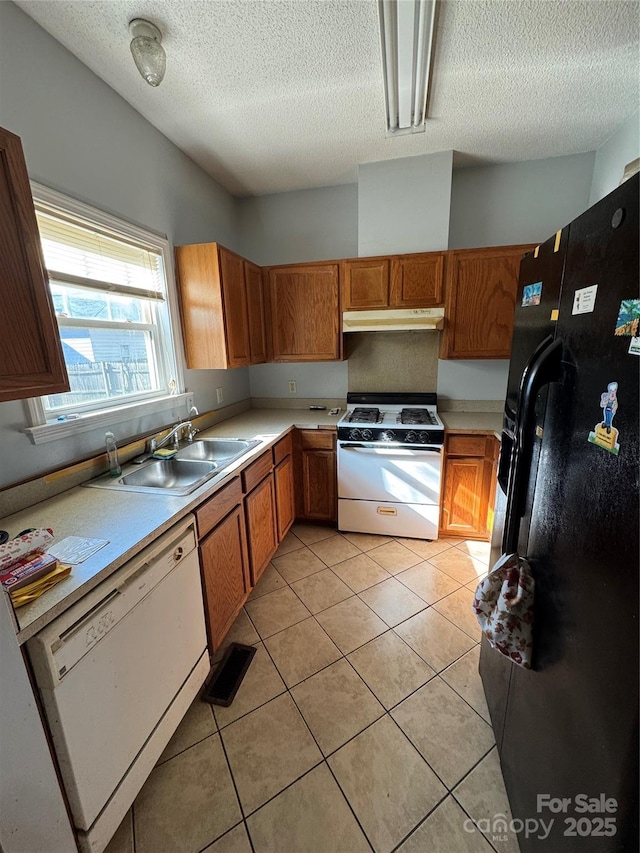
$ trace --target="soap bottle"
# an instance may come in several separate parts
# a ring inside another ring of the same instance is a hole
[[[120,476],[122,472],[118,457],[118,451],[115,437],[112,432],[105,432],[105,442],[109,465],[109,475],[113,477]]]

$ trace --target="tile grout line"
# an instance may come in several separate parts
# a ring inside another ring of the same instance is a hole
[[[348,654],[351,654],[389,631],[394,631],[400,640],[411,649],[411,646],[398,634],[394,630],[394,628],[402,624],[402,622],[395,626],[390,626],[369,606],[367,602],[359,598],[359,594],[353,591],[352,594],[342,601],[346,601],[355,596],[379,619],[385,624],[387,630],[383,632],[375,637],[371,638],[364,643],[345,654],[338,646],[338,651],[340,652],[340,656],[337,660],[330,663],[290,687],[284,681],[282,674],[278,668],[276,663],[268,649],[265,640],[269,639],[270,637],[282,632],[309,618],[313,618],[326,636],[336,645],[332,638],[327,633],[322,625],[316,617],[317,614],[309,612],[309,617],[294,623],[281,631],[279,631],[269,637],[263,637],[257,629],[248,611],[245,612],[250,622],[259,638],[259,640],[264,647],[276,671],[283,680],[285,689],[282,693],[278,694],[278,696],[282,696],[285,692],[288,693],[303,721],[322,757],[322,760],[314,765],[307,771],[281,790],[276,794],[248,815],[245,815],[243,806],[240,800],[232,770],[226,751],[224,748],[224,741],[222,737],[222,728],[218,729],[223,747],[228,766],[229,766],[230,773],[243,816],[244,816],[243,821],[245,824],[249,839],[253,850],[253,846],[250,835],[248,831],[248,826],[246,826],[247,817],[251,816],[281,794],[290,787],[317,767],[324,763],[328,767],[329,771],[336,782],[344,798],[358,825],[362,831],[370,846],[372,846],[354,811],[349,801],[341,787],[338,780],[332,770],[328,762],[328,758],[329,758],[377,722],[384,718],[384,716],[389,716],[390,718],[401,733],[407,740],[429,768],[443,785],[447,791],[446,796],[441,799],[422,819],[419,823],[414,826],[409,834],[405,838],[401,840],[400,844],[393,848],[395,850],[415,832],[419,826],[427,820],[427,819],[444,800],[449,795],[453,796],[452,789],[449,788],[435,771],[413,743],[409,737],[391,715],[391,711],[427,684],[431,682],[435,677],[440,677],[440,673],[443,672],[451,666],[458,660],[471,651],[471,649],[466,651],[457,658],[452,661],[442,670],[438,671],[434,671],[434,675],[429,678],[425,684],[421,685],[405,697],[395,705],[388,709],[382,703],[379,698],[357,671],[351,662],[348,658]],[[357,678],[361,680],[366,688],[380,705],[383,709],[383,714],[366,726],[364,728],[334,750],[325,756],[318,742],[310,728],[296,701],[291,689],[297,686],[312,678],[320,672],[324,671],[324,670],[343,659],[346,660],[349,665],[354,672]],[[469,708],[473,711],[486,723],[486,721],[457,691],[443,679],[441,678],[442,682],[447,686],[468,705]],[[472,771],[489,753],[495,746],[495,743],[479,760],[456,784],[456,786],[460,784],[466,776],[468,776]],[[290,582],[283,577],[284,584],[293,590],[294,594],[305,608],[308,610],[305,604],[292,586],[296,581]],[[413,649],[411,650],[419,656],[427,665],[431,670],[435,670],[426,660]],[[463,630],[451,620],[443,614],[438,614],[440,615],[460,630]],[[258,708],[262,707],[270,701],[278,697],[276,696],[256,708],[251,710],[258,710]],[[331,605],[328,607],[316,612],[320,613],[325,611],[336,605]],[[424,609],[418,612],[422,612],[432,606],[425,602],[426,606]],[[325,564],[326,568],[333,572],[333,567]],[[464,584],[460,584],[456,592],[465,586]],[[313,572],[305,577],[309,577],[318,572]],[[370,589],[378,584],[373,584],[372,587],[368,587],[364,589]],[[425,601],[419,595],[417,596],[421,601]],[[391,578],[396,576],[390,573]],[[334,572],[332,573],[337,577],[339,576]],[[460,583],[455,577],[456,582]],[[297,579],[302,581],[303,578]],[[363,552],[359,549],[363,554],[367,552]],[[348,583],[344,585],[348,587]],[[318,571],[325,571],[322,569]],[[217,720],[216,721],[216,725],[218,725]],[[384,582],[383,580],[378,583]],[[262,595],[257,598],[263,597]],[[343,579],[339,578],[337,579],[341,580]],[[341,602],[337,602],[339,605]],[[241,717],[237,719],[243,719]],[[413,617],[408,617],[409,619]],[[477,643],[475,643],[474,648]],[[442,597],[446,598],[447,596]],[[414,594],[418,594],[414,592]],[[409,620],[402,620],[407,621]]]

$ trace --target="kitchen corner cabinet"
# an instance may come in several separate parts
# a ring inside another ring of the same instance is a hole
[[[272,453],[270,449],[242,472],[243,486],[245,497],[244,501],[251,580],[251,585],[255,586],[278,547],[277,521],[273,469]]]
[[[268,284],[267,295],[268,300],[269,332],[271,343],[271,360],[278,362],[329,361],[342,359],[339,308],[339,263],[323,264],[311,263],[267,268],[266,275]]]
[[[186,364],[191,369],[230,368],[245,366],[263,361],[265,356],[261,277],[256,284],[256,266],[214,242],[176,247],[176,267],[181,309],[181,315]]]
[[[335,521],[337,517],[336,435],[335,430],[312,429],[296,431],[296,517],[304,520],[323,521]]]
[[[206,620],[210,651],[212,654],[218,649],[240,610],[250,589],[244,514],[240,478],[237,477],[196,510]]]
[[[441,335],[440,358],[449,359],[510,359],[514,312],[521,256],[534,247],[528,244],[480,249],[453,251],[447,253],[445,327]]]
[[[58,329],[44,264],[27,171],[20,139],[8,131],[0,128],[0,289],[3,299],[3,307],[0,313],[0,402],[68,391],[69,385]]]
[[[436,252],[372,258],[350,259],[342,262],[342,310],[367,310],[381,308],[420,308],[441,305],[443,296],[443,277],[445,253]]]
[[[440,535],[461,536],[470,539],[490,540],[493,522],[493,509],[498,451],[498,441],[493,434],[474,433],[462,434],[445,434],[445,457],[440,527]]]

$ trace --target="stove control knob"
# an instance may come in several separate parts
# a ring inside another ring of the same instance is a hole
[[[396,434],[391,430],[383,430],[380,434],[380,438],[382,441],[391,442],[396,440]]]
[[[425,431],[421,431],[418,436],[418,439],[420,443],[425,444],[429,442],[429,433]]]
[[[370,441],[372,438],[372,431],[369,429],[363,429],[361,435],[362,439],[365,441]]]
[[[355,441],[360,439],[361,438],[361,434],[359,429],[351,429],[349,433],[349,439]]]
[[[410,430],[406,435],[405,441],[408,443],[416,443],[418,440],[418,434],[416,431]]]

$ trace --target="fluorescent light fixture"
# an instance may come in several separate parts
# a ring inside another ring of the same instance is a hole
[[[436,0],[378,0],[384,83],[387,114],[387,128],[389,132],[416,132],[424,130],[434,30]]]

